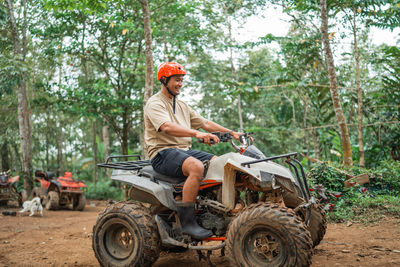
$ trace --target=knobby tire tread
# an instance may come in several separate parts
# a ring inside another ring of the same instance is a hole
[[[285,232],[288,232],[290,236],[293,240],[295,245],[295,258],[292,258],[285,262],[283,266],[311,266],[312,248],[312,243],[310,234],[306,229],[302,221],[291,211],[285,208],[282,208],[270,203],[258,203],[247,206],[231,223],[228,229],[226,244],[226,254],[231,266],[252,266],[238,261],[238,257],[233,253],[235,244],[233,243],[235,239],[235,234],[239,233],[239,228],[247,224],[254,220],[258,220],[261,218],[266,221],[276,221],[285,228]]]
[[[93,235],[92,244],[95,255],[101,266],[124,266],[122,265],[106,263],[102,260],[102,255],[99,255],[96,246],[99,247],[100,240],[96,239],[95,234],[100,226],[99,224],[105,216],[114,213],[121,213],[127,215],[137,223],[143,235],[143,250],[140,256],[140,258],[135,265],[129,264],[125,266],[150,266],[158,259],[160,252],[160,238],[158,233],[158,229],[156,225],[150,210],[140,203],[123,202],[113,204],[109,204],[98,217],[93,229]]]

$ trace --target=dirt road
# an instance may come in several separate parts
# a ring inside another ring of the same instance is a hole
[[[69,210],[53,211],[44,210],[44,217],[37,216],[29,217],[28,213],[23,215],[19,214],[15,217],[0,215],[0,266],[99,266],[91,247],[91,237],[92,227],[96,220],[97,214],[105,208],[105,202],[95,202],[87,206],[83,213]],[[365,226],[358,224],[329,224],[326,236],[320,245],[316,248],[312,266],[400,266],[400,219],[392,218],[387,218],[378,225]],[[189,251],[181,254],[163,252],[154,267],[180,266],[208,266],[205,262],[199,262],[195,252]],[[216,252],[213,252],[212,261],[216,266],[228,266],[228,262]],[[15,208],[7,208],[7,210],[19,210]],[[0,207],[0,211],[4,210],[4,207]]]

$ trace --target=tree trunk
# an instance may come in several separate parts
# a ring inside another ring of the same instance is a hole
[[[150,14],[148,2],[147,0],[141,0],[142,7],[143,11],[144,25],[145,45],[146,47],[145,51],[146,59],[146,65],[145,88],[143,104],[143,108],[145,106],[148,100],[153,94],[153,58],[152,43],[152,39],[150,19]],[[144,132],[142,131],[140,134],[140,141],[142,149],[142,156],[145,156]],[[141,124],[144,125],[144,123]]]
[[[239,126],[239,132],[243,133],[244,131],[243,121],[242,114],[241,98],[241,94],[239,93],[237,98],[238,104],[238,110]]]
[[[364,151],[363,136],[363,110],[362,93],[360,79],[361,74],[360,73],[360,60],[358,48],[357,35],[357,29],[356,20],[357,12],[354,8],[353,13],[353,27],[354,47],[355,67],[356,81],[356,85],[358,104],[358,134],[359,156],[359,166],[361,167],[365,167]]]
[[[321,12],[321,27],[322,39],[324,44],[324,48],[326,60],[327,63],[330,82],[330,88],[334,109],[338,123],[340,132],[340,136],[342,148],[343,158],[343,162],[345,166],[352,166],[353,163],[352,158],[352,153],[348,129],[345,117],[342,108],[338,91],[337,79],[335,70],[333,57],[329,41],[328,32],[328,19],[326,5],[326,0],[320,0]]]
[[[144,26],[145,45],[146,65],[145,88],[143,106],[145,106],[147,102],[148,99],[152,96],[153,90],[153,60],[152,41],[152,37],[150,21],[150,14],[148,2],[147,0],[141,0],[142,8],[143,10]]]
[[[3,171],[3,161],[5,160],[1,159],[0,162],[0,172]],[[3,155],[0,156],[3,157]],[[4,144],[3,145],[4,147]],[[2,149],[2,148],[1,147],[1,149]],[[2,152],[3,152],[3,151],[2,150]]]
[[[97,182],[97,165],[98,161],[97,156],[97,143],[96,136],[97,138],[96,129],[96,122],[94,119],[92,122],[92,149],[94,165],[93,172],[93,183],[96,184]]]
[[[46,115],[47,119],[46,120],[46,126],[45,141],[45,159],[46,165],[45,170],[49,170],[49,138],[49,128],[50,130],[49,123],[49,117],[47,113]]]
[[[104,146],[104,160],[106,160],[109,155],[110,147],[110,141],[108,127],[106,120],[103,120],[104,126],[102,127],[102,131]],[[109,180],[111,175],[111,171],[109,168],[105,168],[106,170],[107,176]]]
[[[124,113],[122,117],[123,117],[123,123],[121,139],[121,146],[122,154],[124,155],[128,155],[128,140],[129,126],[127,122],[126,123],[128,114]]]
[[[57,129],[59,132],[57,135],[56,139],[57,151],[57,176],[61,176],[65,170],[64,171],[63,160],[63,137],[63,131],[62,127],[58,121],[57,124]]]
[[[18,86],[18,91],[17,95],[18,99],[18,117],[19,127],[22,158],[22,171],[20,176],[24,181],[24,187],[28,194],[29,195],[33,187],[32,172],[32,154],[31,137],[30,114],[28,103],[26,88],[26,73],[22,71],[21,74],[21,80]],[[26,24],[27,20],[26,15],[26,0],[23,0],[24,13],[23,18],[24,28],[22,34],[22,48],[21,45],[20,38],[14,16],[13,6],[11,0],[6,0],[12,35],[15,55],[19,55],[21,63],[24,64],[26,53]]]
[[[13,142],[11,146],[12,146],[12,168],[13,170],[17,170],[17,166],[22,166],[21,158],[17,144]]]
[[[305,99],[303,103],[304,107],[303,125],[303,128],[305,129],[307,128],[307,124],[308,106],[308,100],[306,96]],[[304,130],[304,142],[306,150],[307,156],[311,155],[310,154],[309,136],[309,132],[308,130]],[[308,169],[310,169],[310,162],[308,159],[307,164]]]
[[[321,157],[320,144],[318,134],[315,128],[312,128],[312,132],[314,147],[314,156],[316,159],[320,159]]]
[[[5,141],[2,145],[1,148],[1,166],[0,171],[4,171],[11,170],[11,168],[9,154],[8,142]]]

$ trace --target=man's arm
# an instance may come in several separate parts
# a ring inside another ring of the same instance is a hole
[[[231,136],[235,138],[236,140],[240,141],[239,137],[243,134],[241,133],[239,133],[226,128],[216,123],[211,121],[207,121],[201,128],[209,132],[213,132],[217,131],[222,132],[230,132]]]
[[[212,139],[214,143],[215,144],[219,143],[219,141],[218,137],[214,135],[209,133],[205,133],[197,130],[187,128],[180,125],[176,123],[170,122],[166,122],[161,125],[159,129],[164,132],[170,135],[178,137],[194,137],[198,139],[203,139],[205,144],[210,144],[210,140]]]

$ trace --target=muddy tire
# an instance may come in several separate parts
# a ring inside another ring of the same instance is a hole
[[[73,210],[82,211],[84,210],[86,203],[86,198],[84,194],[82,192],[81,194],[77,194],[73,199]]]
[[[312,249],[312,243],[311,238],[302,221],[292,212],[285,208],[281,208],[276,205],[266,203],[252,204],[242,211],[231,223],[228,230],[226,244],[226,254],[231,266],[244,266],[248,267],[269,266],[296,266],[298,267],[311,265]]]
[[[59,207],[59,194],[55,191],[50,191],[48,193],[45,206],[47,210],[57,210]]]
[[[326,212],[320,204],[313,204],[311,207],[311,212],[309,224],[306,228],[310,232],[313,244],[313,247],[317,246],[322,240],[326,232],[327,226]]]
[[[327,226],[326,212],[321,205],[317,203],[312,205],[311,209],[310,224],[305,228],[310,232],[313,244],[313,247],[317,246],[322,240],[326,232]],[[290,208],[295,209],[296,207],[304,202],[301,198],[297,197],[295,194],[284,191],[282,195],[284,199],[285,205]],[[305,216],[301,211],[296,213],[304,222]]]
[[[284,200],[284,202],[286,207],[294,209],[295,208],[304,202],[303,198],[301,198],[294,193],[286,191],[284,191],[282,192],[282,196]]]
[[[101,266],[150,266],[158,259],[160,252],[160,240],[157,227],[154,219],[149,209],[138,203],[123,203],[110,204],[99,216],[93,228],[92,246],[96,257]]]

